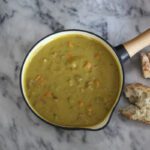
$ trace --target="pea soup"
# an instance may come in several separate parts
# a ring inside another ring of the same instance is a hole
[[[40,50],[36,53],[28,63],[25,72],[23,81],[24,85],[25,93],[29,103],[33,110],[37,114],[45,120],[53,124],[58,125],[69,127],[83,127],[95,125],[104,120],[110,111],[116,100],[120,86],[120,73],[118,65],[113,55],[109,52],[105,46],[95,39],[87,37],[83,35],[76,34],[67,35],[61,36],[49,42],[43,46],[41,46]]]

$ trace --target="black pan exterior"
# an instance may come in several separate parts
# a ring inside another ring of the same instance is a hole
[[[128,53],[124,46],[123,45],[119,45],[115,47],[115,50],[117,53],[123,64],[125,62],[130,58]]]
[[[111,119],[113,113],[118,103],[121,96],[122,92],[120,93],[119,97],[116,104],[113,109],[106,124],[102,127],[101,128],[93,129],[89,127],[90,128],[76,128],[68,127],[64,127],[57,125],[55,125],[43,119],[34,112],[27,102],[24,95],[23,91],[22,82],[21,83],[22,79],[22,73],[25,62],[28,56],[34,47],[40,42],[44,39],[48,37],[57,33],[72,31],[86,32],[87,33],[94,35],[102,40],[109,45],[116,54],[116,55],[118,58],[120,62],[121,66],[123,79],[123,83],[121,88],[121,92],[123,89],[124,85],[124,79],[125,81],[124,74],[123,64],[123,59],[119,56],[122,56],[118,53],[119,49],[114,47],[104,39],[100,36],[94,33],[88,31],[77,29],[71,29],[67,30],[64,30],[50,34],[44,37],[35,43],[33,47],[29,50],[24,59],[20,70],[20,86],[21,92],[25,102],[31,111],[40,119],[46,123],[55,127],[56,127],[68,130],[82,130],[97,131],[103,129],[107,126]]]

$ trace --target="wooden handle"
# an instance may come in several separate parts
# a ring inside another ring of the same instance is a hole
[[[129,41],[128,41],[123,44],[129,55],[131,57],[144,48],[150,45],[150,29],[147,30],[139,35],[133,39]]]

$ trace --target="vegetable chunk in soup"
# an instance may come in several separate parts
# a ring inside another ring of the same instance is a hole
[[[45,120],[53,124],[58,125],[69,127],[83,127],[95,125],[104,120],[109,113],[115,102],[118,95],[120,84],[120,73],[118,65],[113,55],[98,41],[96,39],[87,37],[83,35],[76,34],[67,35],[61,36],[49,42],[43,46],[41,46],[40,50],[36,53],[28,63],[25,71],[24,80],[24,84],[25,94],[28,100],[29,104],[36,113]]]

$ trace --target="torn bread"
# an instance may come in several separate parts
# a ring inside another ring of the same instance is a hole
[[[146,53],[141,53],[141,57],[142,69],[143,74],[144,78],[150,78],[150,52]]]
[[[132,84],[128,84],[125,88],[124,93],[125,91],[125,96],[128,98],[129,102],[135,105],[140,108],[141,108],[146,105],[150,107],[150,87],[144,85],[139,83],[136,83]]]
[[[150,87],[143,85],[139,83],[136,83],[132,84],[128,84],[125,88],[125,95],[128,99],[131,104],[121,109],[120,108],[120,113],[126,117],[133,120],[137,120],[143,122],[147,124],[150,124]]]
[[[134,120],[140,121],[142,122],[150,125],[150,109],[145,107],[143,107],[140,109],[136,106],[131,104],[131,105],[128,106],[120,110],[120,113],[129,119]]]

